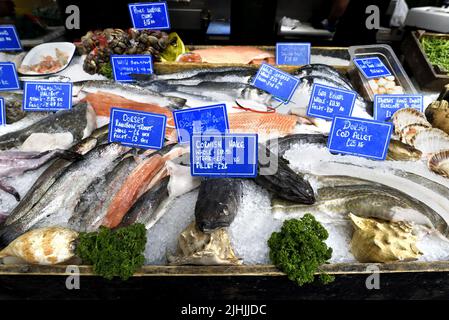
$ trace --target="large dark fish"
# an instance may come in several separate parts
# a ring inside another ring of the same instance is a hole
[[[56,180],[75,159],[66,159],[60,158],[55,161],[43,172],[30,189],[25,196],[12,211],[5,222],[6,226],[7,225],[12,223],[27,213],[42,197]],[[85,139],[70,149],[71,151],[82,155],[86,154],[97,146],[107,141],[108,126],[105,126],[94,131],[91,136]]]
[[[290,168],[286,160],[273,153],[263,145],[259,145],[259,175],[254,179],[256,183],[283,199],[302,204],[313,204],[315,201],[314,191],[309,182]]]
[[[47,134],[66,133],[70,133],[73,139],[72,141],[72,145],[89,136],[96,127],[96,116],[92,107],[85,103],[80,103],[69,110],[65,110],[54,113],[35,123],[21,130],[13,132],[0,136],[0,150],[4,150],[22,145],[28,138],[34,134],[43,133]],[[38,142],[44,145],[46,140]]]
[[[237,213],[242,196],[243,191],[242,187],[242,183],[241,179],[223,178],[217,179],[206,179],[202,181],[199,190],[198,199],[195,208],[195,216],[197,227],[203,232],[210,232],[220,228],[229,227],[233,221]]]

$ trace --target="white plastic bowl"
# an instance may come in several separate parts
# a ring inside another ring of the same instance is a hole
[[[70,63],[74,55],[76,48],[74,44],[69,42],[53,42],[39,45],[30,50],[23,60],[21,66],[29,66],[34,65],[40,63],[45,56],[51,56],[56,59],[56,48],[68,55],[67,63],[58,70],[48,73],[40,73],[32,71],[25,72],[17,71],[23,75],[49,75],[57,73],[65,69]]]

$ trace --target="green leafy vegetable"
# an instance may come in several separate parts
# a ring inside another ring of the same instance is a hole
[[[100,68],[99,70],[99,74],[100,74],[108,78],[108,79],[112,79],[113,78],[113,74],[112,67],[110,63],[103,63]]]
[[[444,72],[449,73],[449,39],[440,37],[423,36],[420,40],[425,53],[432,64],[436,66]]]
[[[144,263],[144,253],[146,242],[146,230],[144,224],[133,224],[133,225],[115,230],[111,230],[101,226],[98,232],[86,233],[80,233],[78,246],[76,250],[79,257],[85,262],[93,265],[93,271],[97,274],[109,279],[117,276],[124,280],[132,276]]]
[[[315,280],[314,275],[319,269],[321,265],[331,258],[332,254],[332,249],[328,247],[324,241],[328,238],[328,232],[320,223],[316,221],[313,215],[309,214],[305,214],[300,220],[296,219],[286,220],[283,225],[280,232],[274,232],[268,241],[270,252],[270,258],[275,265],[282,271],[286,273],[289,279],[301,286],[307,283],[311,283]],[[319,277],[322,283],[329,283],[333,281],[334,277],[325,273],[321,273]]]

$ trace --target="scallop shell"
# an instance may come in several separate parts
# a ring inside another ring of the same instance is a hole
[[[431,123],[433,127],[438,128],[442,130],[447,133],[449,133],[449,102],[444,100],[436,101],[430,104],[426,110],[425,113],[427,120]]]
[[[431,127],[430,123],[426,119],[424,114],[417,110],[412,108],[405,108],[397,111],[393,114],[392,119],[395,129],[395,134],[399,134],[402,130],[405,127],[412,124],[422,124]]]
[[[429,158],[428,163],[428,168],[432,171],[440,175],[447,177],[449,177],[449,150],[445,150],[434,154]]]
[[[413,233],[413,229],[411,225],[405,222],[388,222],[383,220],[370,218],[362,218],[350,213],[349,217],[355,229],[350,245],[351,251],[356,259],[360,262],[365,263],[380,263],[398,261],[409,261],[416,260],[422,254],[416,246],[417,238]]]
[[[449,135],[443,131],[439,129],[435,128],[429,128],[431,129],[426,129],[419,132],[414,136],[412,140],[412,144],[415,148],[419,150],[424,154],[433,154],[445,150],[449,150]]]
[[[197,227],[195,222],[192,222],[180,235],[178,241],[178,251],[176,256],[168,255],[168,260],[171,265],[237,265],[242,263],[242,260],[237,258],[231,245],[228,233],[226,229],[219,229],[209,233],[202,233]]]
[[[413,145],[412,143],[413,139],[418,132],[431,128],[431,127],[425,124],[416,124],[416,123],[404,127],[399,134],[400,137],[402,142],[409,145]]]
[[[22,235],[9,244],[6,248],[0,251],[0,258],[9,257],[16,257],[21,259],[30,264],[51,265],[61,263],[71,259],[74,255],[74,241],[78,238],[78,233],[70,229],[59,227],[49,227],[32,230]]]

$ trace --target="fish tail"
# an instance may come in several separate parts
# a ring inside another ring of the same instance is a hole
[[[83,158],[83,156],[76,152],[68,150],[58,150],[57,153],[60,158],[71,161],[79,160]]]

